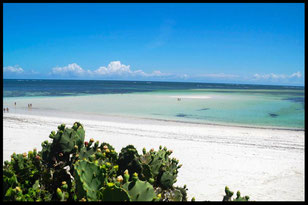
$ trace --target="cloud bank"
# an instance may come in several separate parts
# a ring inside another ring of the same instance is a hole
[[[296,78],[301,78],[302,76],[302,75],[299,71],[290,75],[280,74],[276,74],[272,73],[268,74],[254,74],[254,78],[258,80],[260,79],[269,80],[287,79]]]
[[[71,64],[70,64],[66,66],[62,67],[57,67],[59,66],[52,68],[52,72],[50,73],[57,75],[69,75],[80,76],[87,72],[78,65],[79,64],[73,63]]]
[[[73,63],[63,67],[59,67],[59,66],[52,68],[52,72],[51,73],[52,75],[69,76],[90,77],[96,77],[103,76],[110,77],[114,76],[121,77],[159,77],[168,76],[171,74],[163,73],[158,70],[156,70],[151,73],[147,73],[142,70],[134,70],[130,69],[130,65],[127,65],[123,64],[119,61],[112,61],[106,66],[102,66],[95,70],[86,70],[82,68],[82,67],[75,63]]]
[[[3,68],[3,72],[5,73],[9,73],[13,74],[11,73],[20,74],[24,72],[24,70],[22,68],[17,65],[15,66],[8,66]]]
[[[296,72],[288,75],[286,74],[277,74],[273,73],[263,74],[257,74],[259,73],[254,74],[252,79],[250,80],[253,82],[255,82],[267,84],[288,84],[299,85],[303,85],[304,83],[304,78],[302,74],[298,71]]]
[[[126,65],[118,61],[112,61],[106,66],[101,66],[95,69],[85,69],[76,63],[72,63],[65,66],[57,66],[52,68],[49,73],[40,73],[33,70],[27,71],[17,65],[3,67],[3,74],[4,78],[30,78],[43,79],[41,78],[50,79],[80,79],[113,80],[151,80],[172,81],[197,82],[220,83],[251,83],[274,84],[283,84],[304,85],[304,78],[302,73],[298,71],[288,75],[286,74],[277,74],[273,73],[263,74],[258,73],[248,76],[242,76],[234,74],[218,73],[202,73],[196,74],[166,73],[159,70],[155,70],[151,72],[146,72],[140,69],[132,69],[130,65]]]

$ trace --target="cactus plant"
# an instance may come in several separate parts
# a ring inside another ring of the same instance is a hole
[[[66,128],[64,123],[57,127],[59,128],[56,134],[53,130],[51,133],[49,137],[52,139],[52,143],[48,143],[48,141],[45,141],[42,145],[42,158],[50,167],[52,166],[59,165],[63,165],[63,167],[70,164],[69,159],[69,155],[76,151],[76,146],[80,149],[82,148],[84,139],[85,137],[85,132],[82,125],[78,122],[75,122],[72,128]],[[59,162],[64,162],[62,163],[57,163]]]
[[[233,198],[233,201],[249,201],[249,196],[247,196],[241,197],[240,194],[241,196],[240,191],[237,191],[237,196],[234,200]]]
[[[182,165],[178,164],[178,160],[174,158],[170,158],[172,151],[164,147],[160,146],[158,152],[152,149],[147,152],[144,147],[141,156],[133,145],[125,146],[118,155],[114,148],[109,144],[105,142],[100,144],[92,138],[88,142],[84,142],[85,132],[81,124],[77,122],[71,128],[67,128],[64,123],[60,125],[57,132],[51,132],[50,137],[52,141],[45,140],[42,144],[42,150],[38,151],[35,149],[20,154],[12,153],[10,161],[4,161],[3,172],[3,197],[4,201],[187,201],[187,189],[185,184],[184,187],[175,187],[178,170]],[[242,197],[238,190],[236,198],[232,199],[233,193],[226,186],[225,191],[224,201],[248,201],[250,197],[246,196]]]
[[[68,186],[66,182],[67,181],[62,181],[62,185],[60,190],[60,188],[57,188],[57,192],[56,190],[58,198],[60,201],[67,201],[69,199]]]
[[[134,146],[133,145],[129,145],[124,148],[122,148],[120,153],[119,154],[118,162],[119,168],[118,174],[122,174],[126,169],[131,173],[136,173],[140,174],[141,172],[142,167],[140,162],[139,161],[139,156],[138,152]]]
[[[223,201],[249,201],[249,196],[247,196],[241,197],[240,191],[237,191],[237,196],[234,200],[234,197],[232,200],[232,197],[234,193],[235,192],[230,191],[229,187],[227,185],[225,188],[225,194],[227,194],[223,197]]]
[[[227,185],[225,188],[225,194],[227,194],[223,197],[223,201],[231,201],[231,197],[233,196],[234,192],[230,191],[229,187]]]
[[[128,192],[130,196],[132,201],[153,201],[156,196],[153,186],[148,182],[139,180],[138,178],[138,174],[136,173],[135,172],[133,176],[131,182],[128,182],[123,185],[123,189],[124,189]]]
[[[165,146],[163,150],[161,146],[160,145],[160,149],[156,152],[153,150],[142,155],[139,159],[142,165],[142,172],[141,176],[146,180],[150,180],[148,179],[152,178],[154,179],[154,186],[162,186],[162,188],[167,189],[171,188],[176,181],[178,170],[181,166],[177,166],[178,162],[176,159],[170,159],[170,154],[171,156],[172,151],[167,149]],[[144,166],[147,165],[149,166]]]
[[[129,201],[131,200],[129,195],[127,191],[124,189],[117,186],[113,183],[108,183],[106,186],[101,189],[101,195],[102,201]]]
[[[105,182],[105,169],[103,169],[91,162],[84,160],[80,160],[82,161],[77,161],[75,165],[74,164],[75,170],[74,177],[76,181],[76,190],[77,198],[79,199],[86,198],[91,201],[93,201],[97,200],[97,196],[98,190],[102,187],[104,182]]]

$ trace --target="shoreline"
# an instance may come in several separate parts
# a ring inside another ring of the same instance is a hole
[[[182,187],[185,183],[188,188],[188,198],[195,197],[197,201],[202,200],[221,201],[224,194],[224,187],[228,185],[233,192],[240,190],[243,195],[249,195],[251,199],[256,201],[287,200],[304,200],[304,131],[264,129],[209,125],[172,122],[157,122],[152,124],[142,119],[137,120],[113,118],[113,121],[107,118],[105,120],[92,118],[88,119],[77,114],[71,118],[55,116],[44,116],[8,113],[4,113],[3,117],[4,131],[4,142],[3,159],[7,161],[13,152],[20,153],[27,152],[35,147],[41,151],[41,143],[45,140],[51,141],[48,136],[52,130],[56,130],[59,124],[64,123],[70,128],[75,121],[81,122],[86,132],[85,140],[92,138],[101,142],[107,142],[114,146],[118,154],[123,147],[133,144],[140,154],[144,146],[147,150],[153,148],[157,150],[160,144],[174,151],[171,157],[177,158],[183,166],[179,171],[177,185]]]
[[[201,122],[185,120],[163,119],[147,117],[145,116],[120,115],[116,114],[102,114],[88,113],[84,112],[76,114],[76,112],[68,111],[63,111],[52,109],[41,109],[33,108],[32,107],[30,111],[25,108],[21,109],[21,108],[16,109],[12,107],[10,109],[10,114],[30,115],[33,116],[46,116],[46,114],[50,114],[50,116],[58,117],[71,118],[80,118],[100,120],[106,120],[116,122],[122,121],[131,123],[133,120],[144,123],[149,124],[161,124],[166,122],[169,123],[174,123],[177,125],[195,125],[214,126],[218,126],[224,128],[232,127],[245,128],[249,129],[250,128],[254,129],[275,130],[301,131],[305,131],[305,128],[300,128],[273,126],[254,125],[246,124],[233,123],[221,122]]]

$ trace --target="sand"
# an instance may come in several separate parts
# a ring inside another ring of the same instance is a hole
[[[196,124],[149,120],[111,120],[93,120],[89,117],[77,116],[64,118],[9,113],[3,113],[3,159],[8,161],[13,152],[20,153],[27,152],[35,147],[41,151],[41,142],[45,140],[52,141],[48,137],[51,131],[56,129],[59,124],[64,123],[70,126],[76,121],[81,121],[86,131],[86,140],[93,138],[102,142],[107,142],[114,146],[118,153],[126,145],[133,144],[141,154],[143,146],[148,150],[152,148],[157,149],[161,145],[173,150],[172,156],[177,158],[183,166],[179,170],[177,185],[181,186],[187,184],[189,201],[193,196],[198,200],[222,201],[224,193],[224,186],[228,186],[234,191],[240,190],[243,195],[249,195],[251,200],[264,201],[304,200],[304,131],[292,130],[268,129],[214,125]]]

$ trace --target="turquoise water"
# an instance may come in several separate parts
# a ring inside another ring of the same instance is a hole
[[[209,88],[201,88],[198,85],[196,88],[174,87],[168,89],[168,87],[151,89],[149,85],[146,91],[139,89],[131,90],[127,87],[128,92],[118,91],[112,93],[98,94],[84,93],[80,96],[73,92],[61,92],[71,94],[59,96],[53,96],[40,94],[26,95],[7,97],[3,97],[4,107],[14,108],[14,102],[18,102],[15,111],[27,110],[27,104],[33,103],[33,110],[52,110],[64,112],[75,112],[89,114],[95,114],[139,117],[163,120],[171,120],[201,123],[224,124],[232,124],[250,126],[297,128],[304,129],[304,90],[290,87],[277,88],[259,87],[249,88],[249,86],[236,88],[225,85],[221,87]],[[47,93],[38,90],[36,92]],[[132,83],[134,87],[137,84]],[[12,93],[16,91],[9,90]]]

